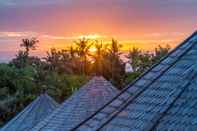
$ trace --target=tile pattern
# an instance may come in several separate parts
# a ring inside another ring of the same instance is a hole
[[[186,130],[193,129],[197,130],[196,126],[197,124],[197,120],[195,117],[196,113],[195,109],[197,101],[194,99],[197,93],[197,89],[194,88],[196,84],[197,62],[197,31],[193,35],[186,40],[179,46],[170,53],[163,59],[144,74],[137,80],[126,88],[114,99],[95,114],[78,125],[72,130],[85,131],[94,131],[98,130],[107,131],[130,131],[137,130],[135,131],[152,130]]]
[[[58,107],[58,104],[49,96],[45,93],[41,95],[29,105],[21,112],[4,126],[0,131],[27,131],[31,129],[33,127],[38,123],[41,121],[51,113]]]
[[[32,131],[66,131],[71,129],[81,122],[82,121],[91,115],[109,101],[120,92],[117,89],[113,87],[111,83],[107,81],[102,77],[93,77],[87,84],[82,87],[67,100],[56,110],[55,110],[53,114],[48,117],[43,121],[36,126]]]

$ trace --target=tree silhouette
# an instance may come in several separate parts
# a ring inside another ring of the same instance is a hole
[[[17,56],[16,54],[16,58],[15,58],[11,61],[11,65],[12,64],[19,68],[22,68],[28,65],[35,64],[36,64],[40,63],[40,59],[37,57],[33,57],[35,56],[30,57],[29,54],[30,50],[34,50],[36,49],[36,45],[39,41],[35,38],[30,38],[32,39],[22,39],[22,44],[20,44],[20,46],[25,48],[25,51],[21,50],[19,50]]]
[[[137,72],[142,73],[148,69],[154,64],[157,62],[169,52],[170,48],[170,46],[168,45],[165,47],[163,47],[159,45],[156,49],[155,47],[155,51],[151,53],[152,52],[143,52],[141,51],[137,48],[133,48],[129,53],[128,58],[130,59],[132,67],[133,67],[134,72]]]
[[[75,41],[76,49],[76,51],[79,57],[81,62],[79,66],[81,65],[81,74],[85,75],[86,74],[88,73],[88,57],[90,54],[90,52],[89,51],[93,43],[90,43],[90,40],[89,40],[85,38],[81,39],[77,40],[79,41]]]
[[[95,53],[92,55],[92,56],[94,60],[93,67],[93,71],[96,75],[103,76],[104,73],[103,72],[104,68],[103,70],[103,65],[104,61],[103,56],[104,52],[103,45],[102,43],[98,43],[98,42],[97,40],[95,45],[94,45],[96,49]]]
[[[163,57],[167,54],[168,54],[169,50],[170,52],[171,47],[168,45],[167,45],[164,47],[163,48],[160,44],[156,49],[155,47],[155,50],[153,62],[156,63],[157,62]]]
[[[128,57],[131,61],[132,69],[133,67],[134,72],[138,72],[137,71],[139,67],[140,63],[139,59],[140,61],[140,57],[142,53],[139,49],[134,47],[133,49],[129,51],[129,53]]]
[[[22,44],[21,42],[20,46],[25,48],[25,53],[26,51],[27,56],[29,56],[29,51],[31,50],[35,50],[36,48],[36,44],[40,41],[35,38],[30,38],[32,39],[22,39]]]
[[[104,74],[105,78],[106,78],[112,81],[112,83],[114,83],[118,88],[122,88],[123,86],[123,80],[125,76],[124,67],[124,65],[121,59],[120,58],[121,53],[120,50],[121,46],[116,40],[112,39],[111,43],[108,46],[105,52],[104,53],[103,58],[104,58],[103,62],[104,61],[103,65],[104,67]]]

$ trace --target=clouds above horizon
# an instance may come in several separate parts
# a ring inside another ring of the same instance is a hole
[[[70,1],[68,0],[1,0],[0,2],[0,6],[8,6],[6,7],[12,6],[10,7],[19,6],[42,6],[51,5],[62,4],[66,2],[64,1]]]
[[[0,30],[7,31],[36,31],[51,32],[58,33],[55,29],[56,27],[59,31],[59,25],[69,31],[63,31],[60,29],[59,33],[63,33],[72,32],[84,32],[80,28],[84,28],[85,32],[94,32],[96,31],[101,32],[105,32],[110,34],[118,29],[122,33],[128,34],[127,28],[132,28],[134,31],[139,30],[139,32],[149,30],[147,26],[151,28],[156,27],[162,31],[171,27],[176,32],[178,27],[180,30],[186,30],[184,29],[190,30],[196,26],[196,21],[197,17],[196,13],[197,7],[197,0],[0,0],[0,15],[1,19],[0,24],[1,25]],[[108,27],[111,28],[115,28],[117,29],[112,29],[107,32],[103,29]],[[92,29],[93,24],[97,24],[98,28]],[[139,29],[133,29],[133,28],[137,26],[142,27]],[[160,25],[165,26],[163,29]],[[48,26],[52,28],[50,30]],[[182,29],[179,27],[182,26]]]
[[[5,44],[15,43],[19,42],[19,38],[34,36],[38,36],[42,39],[44,39],[47,44],[52,42],[57,43],[61,40],[61,43],[85,34],[86,35],[98,34],[102,36],[114,37],[122,41],[131,41],[142,42],[145,40],[155,42],[161,40],[166,41],[176,41],[182,39],[190,34],[197,29],[197,17],[196,13],[197,9],[197,0],[0,0],[0,47],[5,47]]]
[[[64,3],[66,4],[70,3],[71,4],[85,5],[100,4],[108,4],[112,5],[115,4],[122,5],[131,3],[135,3],[148,4],[146,3],[155,4],[168,3],[170,4],[174,3],[179,4],[192,4],[197,3],[197,1],[195,0],[148,0],[150,1],[144,0],[137,0],[133,1],[129,0],[97,0],[85,0],[87,1],[81,0],[27,0],[1,0],[0,3],[0,5],[9,6],[13,6],[13,5],[17,6],[24,5],[33,5],[31,6],[39,5],[43,5],[60,4]]]

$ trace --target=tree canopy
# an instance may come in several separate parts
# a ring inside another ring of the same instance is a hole
[[[160,46],[157,47],[154,52],[144,52],[139,49],[134,48],[130,51],[128,56],[129,62],[135,71],[129,74],[125,72],[125,64],[122,60],[121,56],[124,52],[121,51],[122,45],[119,44],[117,40],[112,39],[108,44],[97,41],[89,40],[84,38],[79,40],[75,41],[73,45],[64,49],[58,50],[54,48],[50,50],[46,53],[46,57],[42,59],[36,56],[30,56],[31,50],[35,50],[38,45],[40,41],[35,38],[31,38],[29,39],[23,39],[22,41],[21,48],[11,62],[7,64],[0,64],[0,124],[3,124],[24,108],[28,104],[39,95],[44,90],[45,90],[58,101],[61,102],[70,96],[74,92],[80,88],[90,77],[95,75],[102,76],[113,83],[118,89],[122,89],[125,85],[131,82],[150,67],[152,65],[160,60],[164,56],[169,52],[170,48],[169,46],[164,47]],[[90,51],[91,48],[95,48],[95,52]]]

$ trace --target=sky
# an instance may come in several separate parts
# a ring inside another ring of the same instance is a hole
[[[125,50],[134,47],[132,46],[138,47],[144,50],[151,50],[159,44],[169,44],[173,47],[180,43],[184,39],[197,29],[197,0],[0,0],[0,62],[7,61],[14,56],[19,49],[19,47],[22,38],[26,38],[37,37],[40,41],[37,49],[38,50],[32,53],[41,56],[48,50],[53,47],[56,48],[64,48],[72,43],[72,41],[85,36],[89,38],[95,38],[108,41],[112,38],[119,40],[124,47]]]

